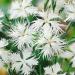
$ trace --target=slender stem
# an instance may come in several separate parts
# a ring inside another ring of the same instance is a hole
[[[42,75],[41,70],[41,65],[39,66],[40,70],[39,68],[40,74],[41,75]]]

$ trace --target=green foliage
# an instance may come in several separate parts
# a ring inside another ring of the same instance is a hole
[[[47,7],[49,0],[46,0],[44,4],[44,10],[47,10]]]
[[[4,7],[8,6],[11,2],[13,0],[0,0],[0,7]]]
[[[56,0],[51,0],[51,5],[53,12],[54,12],[56,5]]]

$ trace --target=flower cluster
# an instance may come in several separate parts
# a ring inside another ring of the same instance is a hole
[[[0,9],[0,67],[6,67],[8,71],[9,75],[71,75],[75,75],[75,36],[75,25],[74,27],[75,19],[75,0],[45,0],[47,1],[41,0],[12,0],[8,6],[3,9]],[[3,11],[6,10],[7,12]],[[12,73],[13,71],[13,74]]]

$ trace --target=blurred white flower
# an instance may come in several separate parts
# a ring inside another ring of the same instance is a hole
[[[60,9],[64,6],[65,2],[65,0],[56,0],[56,5],[55,12],[57,12],[58,13]]]
[[[10,13],[10,17],[11,19],[21,17],[27,17],[29,13],[30,14],[34,13],[32,14],[36,13],[37,9],[31,5],[31,0],[24,0],[20,1],[13,1],[10,8],[9,13]]]
[[[38,9],[36,7],[32,6],[31,7],[27,7],[25,10],[28,14],[29,15],[36,15],[38,13]]]
[[[4,14],[0,9],[0,17],[1,19],[4,15]]]
[[[74,57],[75,53],[75,43],[71,44],[69,47],[70,51],[64,51],[64,52],[60,54],[60,57],[66,58],[70,58]],[[73,62],[73,59],[72,60]]]
[[[44,35],[40,37],[36,43],[38,44],[37,47],[38,49],[40,45],[41,46],[42,45],[41,49],[42,49],[41,53],[43,54],[43,57],[48,57],[48,58],[56,54],[58,55],[63,52],[64,45],[67,44],[63,41],[65,40],[60,39],[60,37],[56,35],[53,35],[51,31],[50,33],[49,30],[45,30],[44,33]]]
[[[65,21],[74,21],[75,19],[75,5],[71,4],[67,4],[63,7],[66,9],[64,9],[67,15],[67,17]]]
[[[66,75],[64,74],[58,74],[58,72],[62,71],[61,67],[60,67],[59,63],[57,63],[49,67],[44,68],[45,72],[45,75]]]
[[[10,59],[10,52],[5,50],[6,49],[0,49],[0,68],[4,66],[5,64],[9,64],[11,62]]]
[[[14,27],[13,24],[10,30],[10,31],[7,32],[9,37],[13,38],[10,40],[15,43],[13,44],[19,48],[17,49],[23,50],[27,47],[29,47],[30,42],[31,44],[32,38],[31,29],[28,28],[30,27],[25,24],[26,23],[22,24],[18,23],[18,25],[17,23]]]
[[[8,56],[9,52],[10,51],[7,51],[3,48],[8,45],[8,41],[6,39],[2,38],[1,37],[0,44],[0,67],[3,67],[4,64],[9,62],[9,57],[8,59],[9,54]]]
[[[2,27],[3,27],[2,21],[0,21],[0,31],[2,31]]]
[[[8,45],[8,41],[6,39],[2,38],[1,37],[0,44],[0,67],[3,67],[5,63],[6,64],[9,64],[10,62],[9,57],[9,53],[10,55],[9,51],[6,51],[6,49],[4,47]]]
[[[75,12],[75,8],[74,10],[75,5],[69,4],[65,4],[64,7],[66,9],[64,9],[67,13],[69,12],[72,13],[70,12]]]
[[[74,23],[75,19],[75,13],[69,13],[67,19],[64,21],[73,21]]]
[[[31,26],[32,29],[34,29],[34,31],[41,29],[39,28],[44,28],[42,27],[47,25],[49,27],[50,25],[50,30],[52,30],[55,34],[59,33],[63,33],[63,31],[61,27],[60,28],[61,23],[60,25],[57,21],[50,21],[53,19],[58,18],[60,17],[56,14],[47,12],[39,12],[39,15],[37,16],[41,17],[41,18],[34,21],[33,20],[33,24]]]
[[[75,75],[75,72],[71,72],[70,75]]]
[[[62,53],[60,53],[60,57],[65,58],[72,58],[73,54],[73,53],[69,51],[65,51]]]
[[[6,39],[2,38],[0,41],[0,48],[2,48],[8,45],[8,41]]]
[[[23,70],[21,71],[25,74],[23,75],[29,75],[29,73],[33,70],[32,66],[35,65],[37,65],[38,61],[37,63],[37,60],[32,57],[33,58],[27,59],[27,58],[31,56],[31,52],[25,50],[25,51],[22,52],[23,57],[19,54],[17,53],[16,55],[16,53],[11,55],[11,60],[13,61],[12,68],[13,70],[14,68],[18,71]]]
[[[75,4],[75,0],[72,0],[72,3]]]

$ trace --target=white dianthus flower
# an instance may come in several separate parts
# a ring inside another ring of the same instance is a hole
[[[58,74],[58,72],[62,71],[61,67],[60,67],[59,63],[57,63],[49,67],[44,68],[45,72],[45,75],[66,75],[64,74]]]
[[[2,38],[0,41],[0,48],[2,48],[8,45],[8,41],[6,39]]]
[[[16,53],[11,55],[11,60],[13,61],[12,68],[13,70],[15,67],[16,71],[18,71],[23,70],[21,71],[25,74],[23,75],[29,75],[29,73],[33,70],[32,66],[35,65],[37,65],[38,61],[37,63],[37,60],[32,57],[33,58],[27,59],[27,58],[31,56],[31,52],[25,50],[25,51],[22,52],[23,57],[19,56],[21,55],[17,53],[16,55]]]
[[[68,4],[64,6],[65,10],[66,14],[67,12],[67,17],[65,21],[74,21],[75,19],[75,5],[71,4]]]
[[[2,38],[1,37],[0,44],[0,67],[3,67],[5,63],[9,63],[9,51],[6,51],[6,49],[4,47],[8,45],[8,41],[6,39]]]
[[[37,43],[38,45],[37,45],[37,48],[39,48],[39,46],[41,46],[42,45],[43,47],[41,47],[42,50],[41,53],[43,53],[43,57],[50,57],[53,56],[54,54],[57,54],[57,55],[63,52],[64,45],[66,44],[64,41],[64,40],[60,39],[60,37],[56,35],[53,35],[52,32],[49,32],[49,30],[42,31],[44,32],[44,35],[38,39]],[[43,45],[44,45],[44,46]]]
[[[33,29],[35,30],[33,31],[38,30],[41,28],[43,28],[43,26],[48,25],[48,28],[50,25],[50,30],[51,30],[56,34],[64,32],[63,31],[61,27],[60,28],[61,24],[60,24],[56,21],[51,21],[51,20],[56,18],[60,18],[57,14],[46,12],[39,12],[39,17],[41,17],[41,18],[34,21],[33,22],[32,26],[30,27]]]
[[[60,53],[60,57],[65,58],[72,58],[73,54],[73,53],[69,51],[65,51],[62,53]]]
[[[16,1],[12,2],[10,10],[9,9],[10,17],[11,19],[21,17],[27,17],[29,13],[30,14],[38,12],[37,11],[37,9],[35,7],[31,6],[31,0],[21,0],[23,1],[18,2],[20,1]]]
[[[31,44],[32,38],[31,29],[28,28],[30,27],[25,24],[26,23],[22,24],[19,23],[17,24],[16,25],[11,27],[10,31],[6,32],[8,33],[8,36],[12,38],[11,41],[14,42],[15,46],[19,47],[18,48],[18,49],[23,50],[27,47],[29,47],[30,42]]]
[[[9,55],[10,55],[9,51],[5,51],[5,49],[0,49],[0,68],[4,66],[5,64],[9,64],[11,62],[10,59]]]
[[[65,3],[65,0],[58,0],[56,1],[56,5],[55,12],[57,12],[58,13],[61,8],[62,8]]]
[[[71,72],[70,75],[75,75],[75,72]]]

